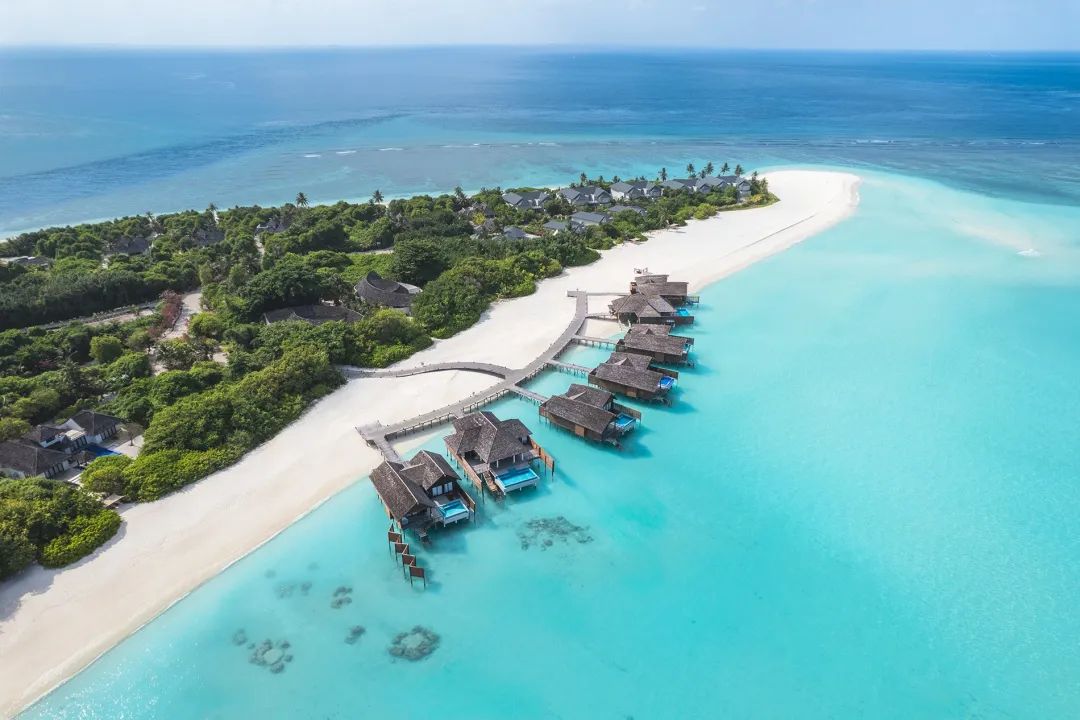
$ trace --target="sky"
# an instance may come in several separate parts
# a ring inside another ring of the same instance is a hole
[[[1015,50],[1080,50],[1080,0],[0,0],[0,46],[81,45],[232,47],[458,45],[568,45],[807,49]]]

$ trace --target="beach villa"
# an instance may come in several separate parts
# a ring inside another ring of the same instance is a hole
[[[616,343],[617,352],[643,355],[661,363],[670,364],[689,364],[689,353],[694,342],[693,338],[670,334],[670,325],[640,324],[633,325],[623,338]]]
[[[129,255],[144,255],[150,252],[153,241],[151,238],[143,237],[133,237],[123,236],[104,251],[103,257],[107,259],[112,256],[120,254]]]
[[[542,210],[545,204],[551,197],[547,192],[541,191],[523,191],[521,192],[510,192],[503,194],[502,199],[513,208],[520,210]]]
[[[599,442],[606,442],[618,446],[621,437],[632,430],[640,419],[640,412],[616,403],[611,392],[575,383],[563,394],[553,396],[539,406],[539,415],[551,422],[568,430],[580,437]]]
[[[355,287],[356,294],[362,299],[373,303],[400,310],[408,315],[413,297],[421,291],[418,287],[383,278],[374,270],[368,273]]]
[[[611,392],[646,401],[665,400],[668,393],[674,386],[678,376],[675,371],[654,367],[652,360],[644,355],[614,352],[606,361],[595,368],[588,375],[588,383]]]
[[[485,487],[498,497],[512,491],[539,484],[539,477],[532,467],[535,461],[541,459],[542,449],[531,438],[532,432],[518,419],[500,420],[491,412],[484,411],[470,414],[453,420],[455,433],[444,438],[445,445],[450,455],[461,465],[467,476],[481,491]]]
[[[475,512],[475,501],[459,486],[459,476],[441,455],[427,451],[420,451],[407,463],[385,461],[372,471],[371,480],[388,516],[401,530],[412,529],[423,536],[431,526],[447,525],[472,518]]]
[[[608,223],[612,220],[611,216],[606,213],[598,212],[577,212],[572,215],[570,219],[571,223],[578,227],[583,227],[596,226]]]
[[[518,227],[511,226],[504,229],[503,232],[503,236],[512,240],[522,240],[535,238],[536,236],[526,232]]]
[[[607,190],[601,187],[595,186],[584,186],[586,187],[566,188],[558,191],[560,195],[572,205],[578,207],[587,207],[602,204],[608,204],[612,202],[612,194]]]
[[[637,206],[625,205],[616,205],[608,208],[607,212],[612,215],[622,212],[633,212],[643,217],[646,215],[646,209]]]
[[[662,195],[663,187],[650,181],[640,180],[634,181],[625,181],[613,183],[610,191],[612,199],[619,200],[659,199]]]
[[[312,325],[319,325],[330,321],[358,322],[363,316],[359,313],[346,307],[327,305],[309,305],[275,310],[264,313],[263,320],[267,325],[284,321],[302,321]]]
[[[83,451],[90,446],[95,446],[117,435],[121,422],[119,418],[88,410],[82,410],[60,425],[42,424],[32,428],[21,436],[0,444],[0,470],[9,477],[24,478],[42,476],[51,479],[73,467],[85,465],[88,460]],[[91,448],[94,457],[103,450]]]

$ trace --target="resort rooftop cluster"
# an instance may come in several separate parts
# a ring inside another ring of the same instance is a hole
[[[692,365],[690,355],[693,338],[672,334],[672,327],[694,322],[687,308],[699,300],[687,293],[687,284],[645,272],[635,277],[628,294],[611,301],[609,319],[630,326],[618,341],[572,334],[566,342],[605,345],[614,348],[608,359],[591,369],[555,360],[567,347],[557,347],[553,357],[545,366],[587,376],[587,384],[573,383],[565,392],[548,398],[510,386],[539,405],[539,417],[584,439],[621,448],[623,438],[641,422],[641,411],[616,401],[616,394],[638,401],[668,403],[679,373],[664,365]],[[381,425],[360,430],[387,458],[370,476],[390,520],[389,537],[410,572],[425,577],[403,539],[409,531],[422,542],[429,543],[429,530],[474,518],[477,503],[461,483],[462,479],[443,456],[424,450],[403,464],[390,444]],[[533,439],[531,430],[520,419],[500,419],[488,411],[461,412],[452,408],[447,416],[455,431],[443,438],[446,453],[482,500],[488,495],[500,500],[511,492],[538,485],[544,467],[554,474],[555,460]],[[507,389],[498,386],[482,398],[474,400],[473,408],[500,397]],[[470,363],[444,363],[430,370],[470,369]],[[431,423],[417,418],[414,428],[430,427]],[[573,325],[580,325],[583,318],[579,315]]]

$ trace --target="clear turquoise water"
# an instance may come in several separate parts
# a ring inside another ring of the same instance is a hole
[[[1080,532],[1080,442],[1080,333],[1080,208],[991,199],[897,176],[870,174],[857,215],[835,228],[704,290],[694,331],[697,367],[681,371],[675,406],[638,405],[644,420],[621,452],[582,441],[539,421],[534,404],[506,399],[492,410],[524,419],[557,460],[556,477],[532,491],[480,505],[476,523],[441,531],[418,558],[430,574],[427,590],[404,581],[385,544],[385,516],[368,482],[357,484],[185,599],[25,714],[26,718],[532,717],[541,718],[1066,718],[1080,708]],[[280,676],[254,666],[230,638],[241,627],[255,641],[289,639],[295,658]],[[421,623],[441,635],[439,648],[422,662],[393,661],[386,650],[394,635]],[[562,392],[575,378],[551,372],[533,382],[538,393]],[[602,351],[578,347],[565,360],[587,365],[605,358]],[[329,604],[335,587],[351,586],[353,603],[335,611]],[[541,522],[561,517],[580,529],[560,534]],[[1016,244],[1039,247],[1042,258],[1019,257]],[[368,629],[354,645],[343,642],[351,625]]]

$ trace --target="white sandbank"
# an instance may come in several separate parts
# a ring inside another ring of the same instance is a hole
[[[123,511],[124,524],[117,537],[96,554],[60,572],[36,567],[0,589],[0,716],[10,716],[66,679],[179,599],[346,486],[366,476],[382,458],[362,441],[354,427],[380,421],[388,424],[461,399],[494,383],[494,378],[461,372],[392,379],[358,379],[313,406],[303,417],[238,464],[162,501],[130,507]],[[542,282],[535,295],[497,303],[478,325],[407,360],[404,366],[464,359],[518,367],[526,365],[559,336],[574,315],[574,301],[566,297],[566,290],[624,291],[636,267],[646,267],[702,287],[830,227],[851,214],[857,205],[859,177],[847,174],[805,171],[779,171],[768,174],[770,185],[782,201],[770,207],[723,213],[680,229],[658,232],[647,243],[621,246],[605,253],[600,261]],[[529,337],[520,337],[521,328],[529,328]]]

